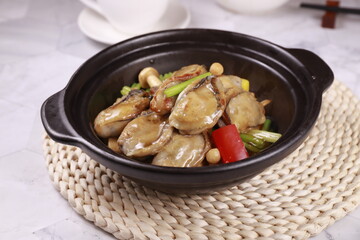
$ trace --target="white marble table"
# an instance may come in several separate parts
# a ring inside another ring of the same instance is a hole
[[[107,46],[91,40],[80,31],[76,21],[83,7],[77,0],[0,0],[0,130],[1,134],[0,155],[0,239],[112,239],[112,236],[97,228],[73,211],[68,204],[53,187],[49,179],[42,153],[42,142],[41,137],[43,130],[39,115],[40,105],[47,97],[64,87],[72,74],[85,60]],[[222,29],[245,33],[263,38],[286,47],[305,48],[318,54],[331,66],[337,78],[353,90],[356,95],[360,98],[360,16],[352,15],[338,15],[337,29],[325,29],[320,27],[321,12],[297,8],[300,1],[294,0],[276,11],[258,16],[246,16],[234,14],[219,7],[214,0],[180,0],[191,12],[191,21],[189,27]],[[353,240],[360,239],[360,207],[330,227],[312,239]],[[360,0],[342,1],[344,5],[360,8]]]

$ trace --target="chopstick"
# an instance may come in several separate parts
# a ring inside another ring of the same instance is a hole
[[[314,9],[319,10],[323,10],[340,13],[356,14],[360,14],[360,9],[356,8],[352,8],[340,7],[329,6],[317,4],[302,3],[301,2],[300,7]]]

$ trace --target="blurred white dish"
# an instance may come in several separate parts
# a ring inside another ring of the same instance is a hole
[[[217,0],[218,4],[227,9],[238,13],[250,14],[254,14],[261,13],[273,10],[281,6],[287,2],[289,0],[250,0],[252,1],[246,0]]]
[[[78,18],[78,25],[81,31],[86,35],[92,39],[106,44],[114,44],[137,35],[133,34],[124,33],[120,32],[113,27],[103,16],[97,13],[90,9],[86,8],[80,14]],[[163,30],[170,29],[180,28],[184,28],[188,26],[190,22],[190,14],[186,7],[185,7],[177,0],[171,0],[169,4],[168,9],[164,15],[159,22],[147,31],[142,33],[143,34],[150,32]]]
[[[100,0],[80,0],[85,6],[93,10],[103,16],[115,28],[121,32],[125,32],[131,34],[140,34],[157,23],[168,9],[168,7],[170,0]]]

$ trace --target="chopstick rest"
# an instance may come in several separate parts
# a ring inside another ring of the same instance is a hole
[[[322,18],[322,22],[321,26],[324,28],[330,28],[334,29],[335,28],[336,18],[336,12],[327,10],[329,11],[326,11]],[[339,5],[339,1],[336,1],[328,0],[326,3],[327,6],[338,7]]]
[[[316,10],[324,10],[326,11],[322,18],[322,27],[327,28],[335,28],[336,14],[339,13],[356,14],[360,14],[360,9],[356,8],[340,7],[340,1],[338,1],[328,0],[327,2],[326,0],[326,5],[307,3],[302,3],[301,2],[300,7],[304,8],[308,8]]]

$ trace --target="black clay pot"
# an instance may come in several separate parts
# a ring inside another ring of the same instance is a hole
[[[65,89],[53,95],[44,102],[41,111],[41,115],[44,126],[50,137],[58,142],[78,146],[92,158],[107,167],[145,186],[167,192],[199,193],[212,191],[240,183],[256,175],[293,152],[307,137],[319,114],[324,90],[330,86],[333,80],[333,73],[326,63],[312,52],[300,49],[287,49],[257,38],[237,33],[205,29],[183,29],[158,32],[136,37],[112,46],[102,51],[87,61],[75,72]],[[247,159],[233,163],[195,168],[175,168],[155,166],[115,154],[95,134],[93,128],[93,120],[100,111],[113,103],[123,85],[128,85],[137,80],[137,75],[142,68],[152,66],[164,73],[178,69],[183,66],[196,63],[208,66],[215,61],[224,64],[225,74],[234,74],[249,79],[251,83],[251,91],[255,92],[258,99],[272,99],[272,104],[267,108],[267,112],[278,126],[278,131],[283,134],[281,139],[263,152]]]

